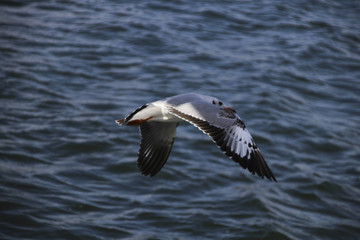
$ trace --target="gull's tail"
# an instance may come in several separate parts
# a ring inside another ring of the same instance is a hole
[[[126,119],[126,118],[123,119],[115,120],[116,123],[121,126],[125,123]]]

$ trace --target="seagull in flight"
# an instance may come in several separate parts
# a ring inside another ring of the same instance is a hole
[[[209,136],[222,151],[229,157],[253,174],[257,173],[261,178],[265,177],[271,180],[277,181],[274,175],[268,166],[244,123],[238,115],[235,110],[225,104],[220,100],[214,97],[192,93],[188,93],[170,97],[165,99],[146,104],[137,109],[125,118],[115,121],[120,125],[139,126],[141,135],[141,140],[137,163],[140,170],[143,175],[155,176],[165,164],[167,160],[174,142],[176,133],[176,128],[180,122],[185,121],[192,124]]]

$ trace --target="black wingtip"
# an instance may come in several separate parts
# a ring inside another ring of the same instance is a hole
[[[265,161],[261,153],[258,149],[254,149],[256,150],[251,153],[250,154],[250,158],[247,158],[247,154],[243,157],[241,157],[237,154],[228,154],[225,150],[225,154],[230,157],[242,167],[245,169],[248,169],[249,172],[253,174],[257,173],[256,174],[263,179],[264,179],[265,176],[268,180],[277,182],[277,180]]]
[[[248,166],[249,171],[252,171],[257,173],[257,175],[263,178],[264,176],[271,181],[272,180],[276,182],[278,182],[277,181],[274,175],[267,164],[262,155],[259,149],[257,148],[251,153],[250,158],[249,160],[253,163],[249,165]]]

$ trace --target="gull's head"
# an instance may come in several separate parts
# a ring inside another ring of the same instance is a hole
[[[208,96],[202,96],[203,99],[211,104],[225,108],[229,108],[224,102],[214,97]]]
[[[208,96],[206,96],[202,95],[203,100],[204,100],[213,105],[218,106],[224,109],[229,110],[235,113],[236,113],[236,111],[230,107],[228,106],[222,101],[214,97]]]

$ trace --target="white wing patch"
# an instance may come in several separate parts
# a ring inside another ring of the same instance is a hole
[[[232,152],[233,152],[243,158],[246,156],[249,160],[250,154],[256,146],[250,134],[246,128],[242,128],[236,125],[233,125],[227,132],[226,130],[227,136],[224,140],[228,142],[228,146]]]

